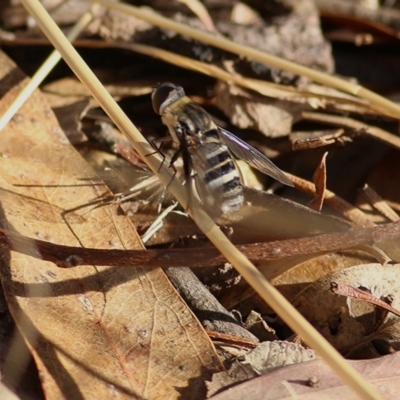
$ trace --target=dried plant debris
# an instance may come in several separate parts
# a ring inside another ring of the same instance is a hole
[[[261,17],[252,25],[238,23],[237,19],[232,20],[233,3],[224,2],[216,3],[212,1],[204,3],[215,25],[218,34],[225,36],[236,42],[248,45],[320,70],[333,72],[333,62],[330,52],[330,47],[321,34],[318,13],[311,0],[302,0],[298,2],[286,1],[269,2],[266,8],[262,3],[248,2],[248,7],[253,8]],[[300,79],[292,74],[277,70],[261,64],[239,59],[219,50],[181,37],[170,31],[159,31],[155,28],[133,18],[111,11],[106,12],[96,30],[93,24],[92,33],[97,33],[108,39],[132,41],[152,45],[173,51],[209,63],[219,63],[223,60],[230,59],[236,60],[237,71],[280,83],[293,83]],[[186,6],[174,4],[167,6],[156,1],[150,1],[145,4],[172,19],[200,29],[206,29],[201,21]]]
[[[38,368],[32,375],[45,377],[45,397],[65,395],[60,381],[76,394],[89,397],[94,386],[102,393],[120,393],[122,397],[205,399],[205,382],[216,372],[208,386],[208,396],[239,398],[268,396],[272,398],[312,396],[321,398],[335,392],[348,399],[348,391],[322,364],[315,356],[271,310],[200,232],[182,208],[175,208],[165,189],[77,79],[61,66],[42,88],[44,95],[36,92],[6,128],[0,147],[1,204],[9,225],[0,230],[0,246],[4,249],[2,283],[6,297],[0,306],[0,364],[2,376],[10,376],[3,363],[15,321],[30,346]],[[399,307],[397,270],[400,257],[398,215],[400,210],[398,121],[365,100],[209,46],[120,13],[102,8],[89,29],[74,42],[106,87],[149,141],[153,141],[168,165],[177,148],[163,140],[167,131],[151,108],[150,94],[157,83],[171,81],[183,86],[192,100],[202,105],[219,124],[264,153],[286,172],[296,188],[283,188],[251,170],[247,164],[240,166],[245,201],[236,218],[221,216],[216,220],[226,234],[257,267],[346,357],[367,358],[393,353],[373,364],[363,361],[359,370],[375,369],[366,379],[379,381],[379,387],[398,394]],[[259,1],[187,0],[172,2],[152,0],[135,4],[192,26],[333,75],[334,63],[331,47],[321,32],[317,6],[326,22],[346,17],[345,29],[369,28],[356,46],[399,37],[395,10],[379,8],[362,13],[366,6],[337,0],[328,5],[308,0]],[[1,10],[0,40],[22,68],[33,72],[43,57],[35,54],[47,50],[48,42],[17,1]],[[90,2],[52,0],[43,2],[60,26],[68,30]],[[22,77],[1,52],[3,70],[1,106],[3,112],[22,85]],[[31,331],[18,319],[20,309],[36,327]],[[178,179],[185,180],[180,159],[174,165]],[[362,66],[373,77],[379,68],[370,62]],[[386,66],[395,69],[398,54],[387,48],[394,63]],[[66,310],[72,311],[74,319],[62,318]],[[322,157],[329,144],[329,155]]]
[[[269,400],[294,399],[304,400],[315,399],[335,399],[339,398],[348,399],[358,398],[343,383],[342,379],[335,373],[321,360],[317,359],[309,362],[291,365],[242,383],[234,387],[213,396],[213,400],[246,400],[250,397],[255,400],[264,400],[267,395]],[[400,352],[373,360],[347,361],[353,368],[370,382],[374,383],[383,399],[393,400],[397,399],[399,391],[399,376],[398,367],[400,360]]]
[[[129,400],[133,397],[172,398],[180,396],[179,389],[187,386],[190,379],[204,381],[212,369],[221,370],[221,364],[207,335],[159,267],[147,272],[134,272],[129,268],[117,270],[96,267],[92,265],[72,270],[58,270],[42,259],[31,260],[3,249],[1,281],[8,307],[36,362],[43,385],[46,398],[89,398],[95,386],[98,398],[118,397]],[[114,203],[100,208],[92,202],[109,191],[66,138],[47,102],[37,89],[20,111],[22,118],[7,125],[1,145],[0,170],[2,224],[30,237],[42,238],[49,242],[71,244],[83,247],[115,248],[126,249],[143,247],[133,225]],[[4,81],[19,83],[14,88],[2,84],[0,108],[2,114],[12,100],[13,92],[22,89],[21,73],[10,59],[0,52],[0,74]],[[202,389],[196,386],[191,398],[203,399]],[[72,256],[70,260],[78,261],[79,257]],[[9,369],[4,375],[14,375]],[[17,353],[22,349],[17,343]]]
[[[62,26],[71,24],[76,22],[82,14],[88,10],[90,6],[90,2],[79,0],[46,0],[42,2],[44,7],[46,8],[58,25]],[[37,34],[42,32],[37,26],[35,21],[28,13],[20,2],[7,2],[12,4],[10,4],[2,10],[2,23],[5,29],[9,30],[13,30],[27,26],[34,32]]]
[[[317,357],[313,350],[304,348],[302,345],[283,341],[262,342],[255,349],[249,351],[233,363],[229,370],[214,374],[211,382],[207,383],[208,389],[208,396],[212,396],[218,392],[223,388],[230,387],[234,385],[257,376],[269,373],[274,370],[283,367],[316,359]]]
[[[228,116],[232,124],[243,129],[254,129],[264,134],[265,136],[275,138],[284,136],[288,136],[292,129],[293,124],[301,119],[302,111],[312,109],[308,105],[260,96],[248,92],[236,86],[228,84],[224,82],[219,82],[216,86],[215,90],[217,106]]]
[[[87,138],[82,129],[82,125],[81,121],[86,113],[88,108],[89,102],[88,100],[82,100],[67,106],[59,107],[53,109],[59,122],[61,127],[72,144],[76,145],[83,142],[87,142]]]
[[[397,7],[385,6],[379,5],[379,2],[360,2],[354,1],[350,2],[345,0],[338,0],[330,1],[329,3],[322,0],[318,0],[314,2],[324,17],[348,17],[349,20],[353,19],[354,23],[353,28],[357,26],[356,22],[358,22],[358,26],[360,26],[360,21],[364,22],[364,29],[369,25],[370,30],[374,28],[377,32],[379,29],[378,23],[381,27],[381,34],[385,33],[386,35],[392,33],[393,37],[399,36],[394,33],[400,30],[400,25],[399,20],[400,16],[400,12]]]
[[[193,273],[189,268],[167,268],[166,273],[173,285],[193,311],[199,320],[206,329],[225,334],[228,334],[258,341],[257,337],[245,329],[217,300],[204,286]]]
[[[261,375],[272,371],[278,368],[293,364],[312,360],[317,358],[313,350],[304,348],[302,345],[285,341],[274,341],[272,342],[266,342],[262,343],[255,349],[248,352],[243,358],[243,363],[251,365],[256,374]]]
[[[46,98],[49,102],[52,108],[67,106],[67,105],[84,100],[89,100],[92,108],[98,106],[97,102],[92,97],[88,89],[75,77],[65,77],[53,81],[43,86],[42,90]],[[140,96],[150,94],[152,90],[152,86],[150,83],[143,80],[133,81],[128,82],[119,76],[113,76],[106,74],[103,79],[112,81],[108,84],[102,80],[108,91],[113,97],[117,101],[124,97],[133,96]]]
[[[274,329],[270,328],[267,323],[261,315],[253,310],[252,309],[250,313],[246,319],[245,323],[245,327],[262,341],[262,342],[267,341],[271,341],[278,340],[278,337]]]
[[[319,25],[318,14],[311,0],[303,0],[299,2],[271,2],[266,9],[260,4],[250,2],[247,6],[264,17],[251,25],[239,23],[231,18],[235,6],[225,3],[204,2],[215,24],[217,33],[232,40],[311,67],[328,72],[333,72],[333,63],[329,46],[322,36]],[[186,39],[169,31],[159,31],[150,25],[146,31],[145,23],[113,11],[107,11],[100,21],[100,26],[92,31],[109,40],[120,40],[150,45],[205,62],[220,66],[235,74],[244,74],[249,77],[255,77],[281,84],[304,85],[306,80],[281,70],[272,69],[266,65],[249,61],[194,41]],[[240,95],[222,86],[217,88],[217,103],[234,124],[240,127],[256,129],[268,136],[276,137],[289,135],[293,123],[299,119],[301,111],[310,110],[309,106],[247,95],[242,90]],[[201,29],[205,29],[203,24],[188,8],[182,7],[163,7],[158,10],[173,19]],[[155,2],[154,7],[156,11],[159,4]]]
[[[264,18],[260,21],[250,26],[233,24],[225,20],[221,20],[217,27],[221,33],[229,37],[236,42],[258,48],[267,52],[311,67],[318,70],[333,72],[333,62],[330,51],[330,47],[321,34],[318,13],[313,2],[308,0],[294,1],[271,1],[267,5],[262,2],[250,1],[246,3],[252,7]],[[248,76],[261,76],[265,79],[278,83],[294,83],[298,80],[290,74],[275,70],[258,63],[250,62],[250,66],[246,61],[242,60],[237,63],[237,69],[239,73],[244,73]]]
[[[333,144],[337,144],[344,145],[352,141],[350,137],[346,136],[346,133],[344,129],[330,129],[332,130],[315,131],[311,132],[305,131],[299,131],[293,132],[289,134],[289,139],[291,142],[293,151],[308,150],[320,147],[328,146]]]
[[[390,305],[396,309],[400,308],[400,299],[398,286],[399,276],[398,265],[384,267],[379,264],[365,264],[332,273],[327,275],[313,283],[296,296],[294,303],[301,313],[338,349],[347,353],[351,351],[354,358],[357,349],[358,358],[363,355],[369,357],[373,348],[377,355],[383,346],[374,349],[375,338],[386,344],[386,353],[390,352],[387,347],[391,347],[396,350],[400,348],[399,323],[399,317],[393,313],[383,312],[381,308],[371,303],[359,300],[336,295],[331,290],[332,282],[350,285],[355,288],[361,288],[368,291],[375,297],[379,299],[390,299]]]
[[[224,371],[221,375],[217,374],[214,374],[211,382],[206,382],[207,387],[208,391],[208,397],[210,397],[225,389],[230,388],[242,382],[255,378],[257,375],[249,364],[246,365],[236,360],[232,365],[229,371]]]

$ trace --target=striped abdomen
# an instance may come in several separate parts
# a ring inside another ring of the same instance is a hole
[[[195,147],[190,147],[189,151],[192,158],[192,162],[193,168],[196,172],[196,186],[200,196],[205,205],[213,208],[214,213],[218,213],[219,209],[224,215],[238,211],[244,202],[243,189],[240,180],[239,173],[235,165],[229,149],[223,143],[216,141],[209,142],[205,142]],[[207,137],[206,133],[203,137]]]

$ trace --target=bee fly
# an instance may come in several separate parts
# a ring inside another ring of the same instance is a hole
[[[152,93],[152,103],[154,111],[161,116],[163,124],[167,126],[174,142],[178,145],[178,149],[172,158],[170,165],[174,163],[179,155],[182,154],[186,184],[190,185],[193,171],[195,175],[196,189],[207,210],[215,216],[237,212],[244,202],[243,188],[240,179],[240,175],[235,165],[232,154],[248,162],[251,166],[289,186],[293,185],[286,175],[265,156],[257,150],[231,133],[217,126],[205,110],[186,96],[183,87],[167,82],[157,86]]]

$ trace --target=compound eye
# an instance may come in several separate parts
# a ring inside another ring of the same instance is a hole
[[[185,95],[182,88],[174,84],[170,83],[163,83],[155,88],[152,94],[152,103],[153,109],[155,113],[161,115],[164,108],[178,99],[180,97]]]

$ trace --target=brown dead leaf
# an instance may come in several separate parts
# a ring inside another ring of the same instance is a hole
[[[379,264],[366,264],[353,267],[327,275],[305,288],[294,300],[294,304],[298,309],[336,348],[343,349],[353,348],[367,340],[373,334],[394,325],[398,325],[400,319],[396,315],[389,313],[380,322],[380,309],[372,304],[363,301],[351,299],[336,295],[330,291],[331,283],[336,282],[340,284],[346,284],[356,288],[362,288],[369,291],[375,298],[391,298],[391,306],[398,309],[400,305],[400,293],[397,283],[400,279],[399,264],[384,267]],[[392,339],[392,343],[399,342],[399,337]]]
[[[47,84],[43,88],[44,96],[51,106],[52,108],[68,106],[77,102],[85,100],[89,101],[91,107],[97,106],[97,102],[92,98],[87,88],[75,77],[66,77]],[[105,85],[107,89],[114,98],[119,99],[129,96],[138,96],[151,93],[152,89],[150,84],[143,83],[143,79],[141,82],[135,82],[135,85],[130,82],[117,82],[109,85]]]
[[[212,397],[213,400],[255,400],[267,399],[272,400],[286,399],[307,400],[338,400],[342,399],[351,400],[356,400],[360,398],[346,386],[336,374],[321,360],[315,360],[304,363],[292,365],[243,383]],[[385,400],[397,400],[400,387],[399,370],[400,352],[377,359],[362,361],[348,361],[352,367],[370,382],[374,383],[377,390]]]
[[[232,124],[240,128],[247,128],[254,129],[259,131],[268,137],[276,137],[287,136],[291,131],[293,123],[300,119],[302,111],[309,109],[308,105],[287,102],[282,100],[272,99],[249,93],[239,87],[222,82],[219,82],[216,87],[216,101],[218,105],[230,119]]]
[[[316,353],[311,349],[305,349],[302,345],[285,341],[274,341],[272,342],[263,342],[256,348],[248,352],[244,357],[243,363],[251,365],[255,372],[259,375],[267,373],[277,368],[293,364],[312,360],[316,358]]]
[[[317,357],[313,350],[304,348],[302,345],[283,341],[274,341],[272,342],[264,342],[258,345],[255,349],[251,350],[237,361],[232,366],[229,370],[214,374],[211,382],[207,384],[209,390],[207,395],[211,396],[225,387],[253,378],[259,375],[263,375],[269,373],[275,369],[294,364],[301,363],[308,361],[313,360]]]
[[[75,145],[87,141],[87,137],[82,131],[82,127],[81,120],[86,113],[88,108],[89,100],[82,100],[75,103],[65,106],[61,107],[53,108],[53,110],[61,127],[63,131],[66,135],[71,143]]]
[[[291,299],[298,293],[310,284],[328,274],[368,262],[374,262],[373,258],[359,252],[353,251],[341,252],[333,253],[314,258],[302,264],[299,267],[289,270],[282,275],[272,279],[272,281],[287,298]]]
[[[361,289],[355,288],[349,285],[341,283],[331,282],[331,289],[333,293],[351,298],[352,298],[373,304],[385,309],[400,317],[400,311],[394,308],[389,304],[373,295],[368,291]]]
[[[87,266],[62,271],[50,263],[33,259],[13,252],[10,259],[4,254],[2,260],[2,283],[11,313],[29,346],[39,370],[47,399],[110,398],[117,395],[120,399],[145,398],[203,398],[202,383],[209,370],[218,370],[220,366],[212,345],[202,329],[174,290],[161,270],[154,268],[145,272],[140,269]],[[61,244],[109,249],[137,249],[141,247],[136,233],[127,218],[119,213],[116,205],[95,208],[87,205],[91,201],[108,192],[91,169],[70,145],[59,127],[53,114],[40,93],[36,92],[2,133],[0,167],[1,204],[3,209],[3,224],[25,235]],[[21,72],[1,52],[1,112],[3,112],[23,85],[24,79]]]
[[[326,159],[328,152],[325,152],[322,158],[313,175],[313,179],[315,186],[316,194],[312,201],[307,205],[312,209],[317,211],[321,211],[325,195],[326,187]]]
[[[256,377],[257,375],[250,365],[241,363],[239,360],[235,360],[232,364],[231,368],[227,371],[223,371],[219,373],[214,374],[211,381],[206,383],[208,390],[207,397],[212,396],[219,392],[225,388],[230,388],[235,385],[239,384],[240,382],[247,381]]]
[[[52,108],[63,107],[71,105],[84,100],[88,100],[95,104],[91,98],[90,93],[77,78],[67,77],[66,78],[60,79],[43,86],[43,95],[46,99],[46,100]]]
[[[354,252],[346,251],[342,253],[333,253],[324,255],[317,257],[307,258],[294,257],[290,260],[275,260],[263,263],[263,265],[260,269],[264,275],[274,284],[284,296],[290,300],[294,298],[297,294],[318,279],[332,272],[340,270],[368,262],[376,261],[371,257],[367,258],[365,254]],[[234,290],[226,292],[220,300],[223,305],[229,309],[235,308],[245,315],[255,308],[263,315],[273,313],[270,307],[250,288],[246,282],[241,280]]]

